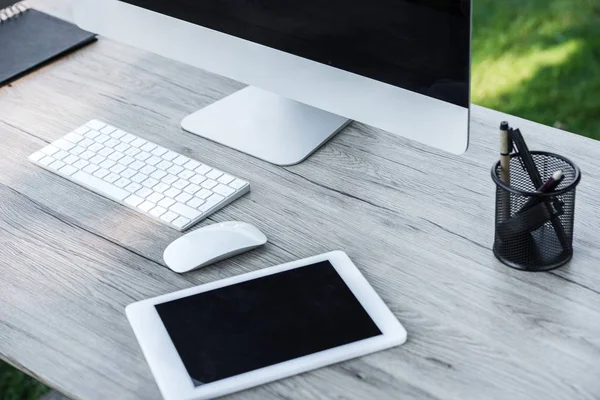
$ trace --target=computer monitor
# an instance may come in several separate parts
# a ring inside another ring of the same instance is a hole
[[[279,165],[291,165],[303,160],[336,133],[354,120],[457,154],[464,152],[468,146],[471,18],[471,0],[103,0],[78,0],[75,4],[75,20],[83,28],[137,47],[246,83],[249,87],[231,95],[185,118],[181,127],[191,132]]]

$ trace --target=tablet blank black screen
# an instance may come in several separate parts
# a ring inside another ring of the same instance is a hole
[[[328,260],[314,264],[194,295],[155,306],[195,386],[216,381],[264,367],[382,334]]]

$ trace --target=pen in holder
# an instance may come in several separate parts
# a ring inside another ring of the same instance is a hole
[[[558,186],[552,191],[545,193],[538,191],[524,165],[519,152],[510,155],[510,187],[503,182],[500,160],[493,166],[491,174],[496,187],[495,237],[493,249],[496,256],[501,262],[513,268],[530,271],[544,271],[560,267],[571,259],[573,252],[572,246],[576,188],[581,178],[580,170],[576,165],[566,158],[556,154],[532,150],[530,153],[541,178],[545,183],[558,171],[562,171],[564,177]]]

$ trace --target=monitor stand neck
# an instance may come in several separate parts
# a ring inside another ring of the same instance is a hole
[[[352,121],[339,116],[274,94],[254,87],[247,87],[188,116],[181,122],[184,130],[248,154],[274,164],[283,166],[297,164],[304,160],[330,138],[348,125]]]

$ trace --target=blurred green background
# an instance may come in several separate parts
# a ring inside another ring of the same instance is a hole
[[[473,16],[472,75],[472,103],[502,111],[600,140],[600,0],[474,0]],[[0,400],[34,400],[47,390],[44,386],[0,361]]]
[[[474,0],[473,12],[472,77],[472,103],[495,109],[600,140],[600,0]]]

